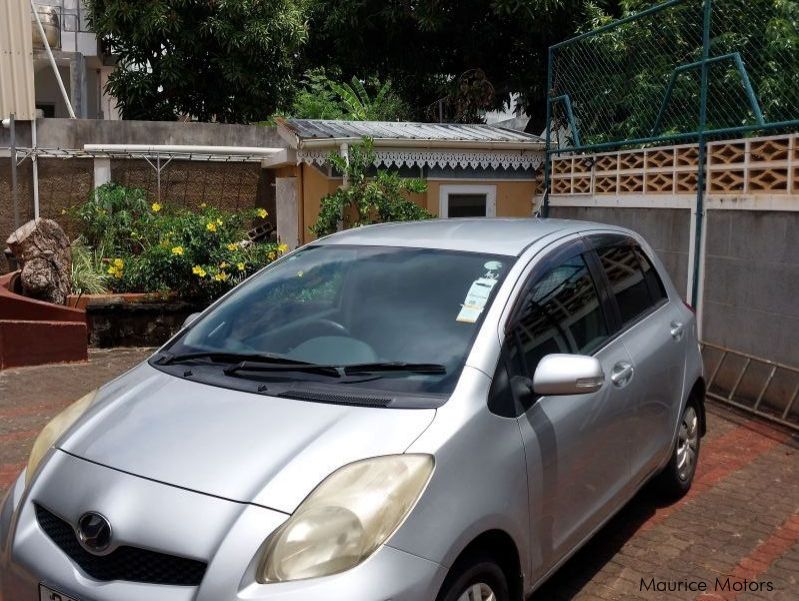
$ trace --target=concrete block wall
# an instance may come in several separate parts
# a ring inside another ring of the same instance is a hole
[[[799,212],[777,211],[708,210],[704,291],[704,336],[705,340],[771,360],[799,367]]]

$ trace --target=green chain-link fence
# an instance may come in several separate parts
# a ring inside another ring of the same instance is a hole
[[[699,248],[703,229],[706,141],[713,138],[736,137],[760,132],[793,129],[799,126],[799,9],[798,0],[670,0],[555,45],[549,51],[545,178],[543,214],[548,214],[550,159],[555,154],[682,142],[697,142],[698,150],[694,238],[695,248]],[[700,253],[694,253],[694,264],[689,267],[694,283],[691,302],[697,302]]]
[[[799,18],[799,1],[789,0],[673,0],[551,47],[550,54],[550,109],[553,143],[586,150],[633,144],[697,139],[701,133],[723,134],[793,125],[799,121]]]

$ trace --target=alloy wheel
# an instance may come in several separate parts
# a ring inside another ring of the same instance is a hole
[[[684,412],[679,431],[678,442],[676,451],[677,459],[677,469],[678,475],[681,481],[686,481],[690,479],[693,473],[697,459],[698,453],[699,436],[698,417],[694,407],[689,405]]]
[[[478,583],[472,585],[459,597],[457,601],[496,601],[496,596],[490,587],[484,583]]]

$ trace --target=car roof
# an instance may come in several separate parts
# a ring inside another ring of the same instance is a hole
[[[391,246],[441,249],[518,256],[531,244],[544,237],[553,234],[567,235],[597,229],[618,231],[623,234],[630,234],[628,230],[608,225],[576,220],[528,218],[453,218],[449,219],[434,219],[412,222],[398,222],[373,225],[345,230],[320,239],[316,244]]]

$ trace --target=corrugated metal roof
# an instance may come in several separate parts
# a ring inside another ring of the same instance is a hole
[[[33,71],[31,10],[28,0],[0,0],[0,118],[8,118],[12,112],[18,120],[35,120],[34,70]]]
[[[406,122],[321,120],[320,120],[292,119],[285,122],[285,126],[301,140],[342,139],[358,139],[369,137],[376,139],[421,140],[486,143],[496,142],[519,143],[539,143],[543,140],[538,136],[515,130],[491,125],[479,124],[428,123]]]

